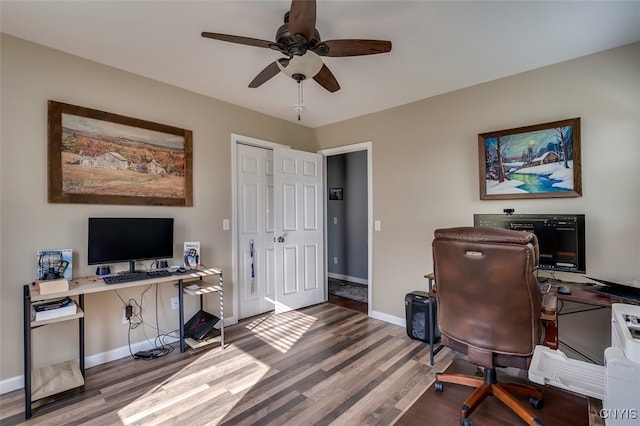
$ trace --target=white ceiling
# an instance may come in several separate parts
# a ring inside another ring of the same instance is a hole
[[[394,47],[389,54],[323,59],[342,87],[332,95],[310,79],[304,85],[304,110],[300,124],[313,128],[578,57],[640,40],[640,1],[409,1],[317,0],[317,27],[323,40],[354,38],[391,40]],[[272,41],[291,1],[241,1],[237,0],[181,1],[11,1],[1,0],[1,32],[98,62],[296,123],[297,117],[293,108],[297,99],[296,83],[281,73],[258,88],[248,89],[249,82],[280,54],[272,50],[201,38],[202,31],[232,34]]]

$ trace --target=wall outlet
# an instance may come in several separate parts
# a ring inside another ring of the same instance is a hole
[[[223,219],[223,230],[229,230],[230,228],[230,223],[229,219]]]
[[[175,297],[171,298],[171,306],[172,310],[178,310],[179,308],[179,299],[178,297]]]
[[[333,259],[333,263],[337,265],[338,263],[338,257],[334,257]]]

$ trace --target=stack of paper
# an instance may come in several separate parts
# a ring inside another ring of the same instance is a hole
[[[47,320],[64,316],[73,315],[77,313],[77,307],[74,300],[69,297],[38,303],[34,303],[32,306],[36,322],[39,321]]]

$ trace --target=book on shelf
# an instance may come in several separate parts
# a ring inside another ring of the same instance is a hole
[[[39,294],[44,295],[54,293],[64,292],[69,290],[69,281],[65,278],[59,278],[61,279],[47,280],[36,280],[36,288],[39,292]]]
[[[32,309],[34,313],[34,319],[37,321],[47,320],[64,316],[73,315],[77,313],[77,306],[74,300],[69,297],[32,304]]]
[[[200,264],[200,242],[184,242],[184,267],[187,269],[197,269]]]

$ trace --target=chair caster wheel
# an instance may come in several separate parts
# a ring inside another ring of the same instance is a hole
[[[534,397],[530,397],[529,402],[531,406],[537,409],[539,409],[543,408],[544,404],[544,401],[545,400]]]
[[[443,390],[443,382],[439,381],[435,381],[434,385],[434,389],[439,392],[442,392]]]
[[[471,419],[467,418],[461,418],[460,421],[460,425],[463,426],[473,426],[473,422]]]

